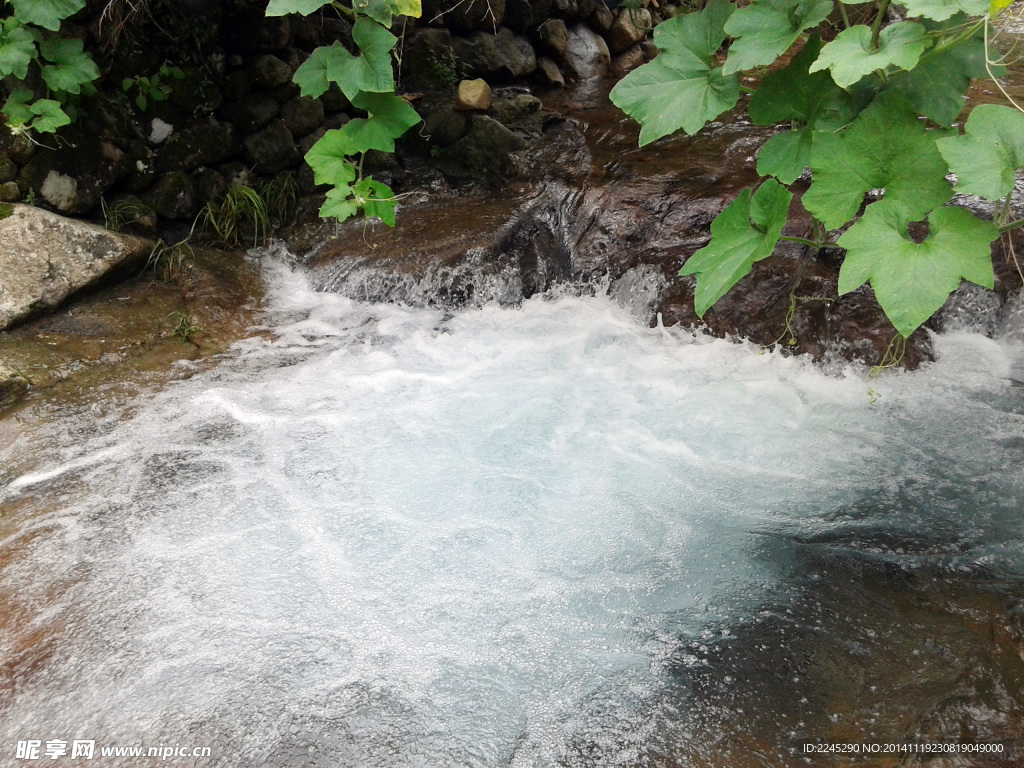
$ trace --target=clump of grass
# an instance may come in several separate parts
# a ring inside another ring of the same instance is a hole
[[[154,245],[144,266],[142,272],[152,269],[155,276],[162,282],[168,282],[183,276],[188,265],[195,254],[187,239],[169,246],[163,239],[159,239]]]
[[[297,182],[292,174],[287,172],[279,174],[260,188],[260,193],[270,218],[281,224],[290,221],[294,214],[298,203],[300,190]]]
[[[204,330],[199,324],[195,323],[191,316],[184,312],[177,311],[170,313],[167,317],[167,324],[170,328],[170,335],[180,338],[183,342],[191,342],[194,335],[200,333]]]
[[[270,224],[267,204],[259,192],[248,186],[238,185],[230,189],[219,203],[210,202],[200,213],[193,227],[193,231],[208,229],[215,235],[213,241],[229,248],[240,248],[244,228],[250,229],[253,234],[252,248],[265,242],[268,234]]]
[[[105,199],[101,199],[101,203],[105,226],[107,229],[117,232],[124,231],[126,226],[143,222],[151,216],[152,212],[146,205],[137,199],[126,198],[113,201],[109,205]]]

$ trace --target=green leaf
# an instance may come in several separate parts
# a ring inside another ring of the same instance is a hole
[[[994,201],[1006,196],[1014,187],[1016,171],[1024,166],[1024,114],[1010,107],[999,105],[979,105],[973,109],[967,121],[964,135],[940,139],[937,143],[938,149],[947,162],[951,171],[958,176],[957,191],[978,195]]]
[[[841,296],[869,281],[882,308],[899,333],[907,338],[938,310],[964,279],[992,289],[994,281],[990,243],[999,236],[995,225],[976,218],[969,210],[956,207],[940,207],[929,216],[930,234],[921,244],[915,243],[906,233],[911,218],[902,205],[886,200],[870,205],[861,219],[839,238],[838,244],[848,250],[841,269],[838,289]]]
[[[330,62],[337,56],[344,54],[350,56],[340,42],[335,41],[330,47],[322,46],[315,49],[308,59],[299,66],[293,77],[294,82],[299,85],[301,95],[316,98],[320,96],[328,90],[332,81],[328,68]]]
[[[70,123],[71,119],[63,110],[57,101],[46,99],[34,102],[30,108],[36,117],[28,127],[40,133],[48,133],[55,132],[57,128],[61,127]]]
[[[991,18],[994,18],[1007,8],[1012,5],[1015,0],[992,0],[988,11]]]
[[[422,120],[415,110],[408,102],[392,93],[373,93],[363,92],[352,100],[353,106],[368,112],[378,131],[392,139],[402,136],[407,130]],[[385,151],[392,152],[393,148]]]
[[[818,59],[810,68],[811,72],[829,69],[837,85],[844,88],[854,84],[864,76],[878,70],[893,66],[908,70],[913,68],[929,43],[924,27],[914,22],[898,22],[883,29],[879,37],[878,50],[874,51],[871,44],[871,31],[866,25],[857,25],[843,31],[831,42],[823,47]]]
[[[390,52],[397,42],[397,38],[378,23],[365,17],[360,17],[353,26],[353,37],[361,52],[359,56],[352,55],[338,41],[330,47],[320,47],[297,70],[293,79],[300,87],[302,95],[317,97],[325,93],[331,82],[337,83],[344,94],[351,100],[362,91],[384,93],[394,91]]]
[[[974,36],[948,49],[924,58],[910,71],[897,73],[891,76],[885,89],[902,91],[917,111],[940,125],[950,126],[957,118],[963,108],[965,97],[973,79],[987,77],[984,32],[980,29]],[[993,75],[1000,76],[1005,73],[1005,67],[996,64],[993,68]],[[940,25],[925,24],[926,28],[940,28]]]
[[[772,63],[790,48],[803,30],[816,26],[827,18],[833,7],[832,0],[754,0],[750,5],[735,12],[725,25],[725,33],[737,39],[732,43],[723,71],[725,75]]]
[[[395,210],[397,203],[393,192],[388,186],[367,176],[352,187],[356,203],[362,207],[366,216],[371,217],[378,217],[387,225],[393,227],[396,221]]]
[[[52,31],[58,31],[62,20],[71,16],[86,6],[86,0],[10,0],[14,8],[15,14],[23,23],[36,25]]]
[[[708,245],[694,253],[679,272],[681,276],[696,274],[695,309],[700,317],[737,282],[749,272],[754,262],[770,256],[781,234],[793,196],[787,189],[770,178],[762,183],[752,197],[749,189],[745,190],[715,218],[711,226],[712,239]]]
[[[147,109],[148,101],[145,95],[141,94],[135,98],[135,103],[139,110],[143,112]]]
[[[3,113],[7,115],[9,123],[18,126],[26,124],[32,119],[34,115],[27,103],[34,97],[30,89],[20,88],[13,91],[5,103],[2,109]]]
[[[724,0],[711,0],[702,11],[674,17],[655,27],[654,40],[661,51],[656,59],[638,68],[621,80],[611,91],[610,98],[614,104],[641,124],[640,142],[641,146],[681,129],[690,134],[697,133],[708,121],[736,105],[739,94],[739,80],[737,75],[725,76],[721,68],[711,69],[711,56],[719,49],[725,37],[724,26],[736,7]]]
[[[353,8],[356,12],[370,17],[385,26],[390,27],[393,21],[393,17],[404,15],[419,18],[421,14],[421,7],[420,0],[354,0]]]
[[[935,134],[928,132],[904,97],[899,92],[887,92],[879,95],[846,130],[839,134],[816,133],[812,147],[811,164],[814,181],[802,201],[805,208],[831,229],[837,229],[855,216],[867,192],[884,188],[886,198],[898,200],[909,208],[911,216],[920,218],[949,199],[953,191],[946,178],[947,166],[936,146]]]
[[[819,130],[834,131],[848,124],[856,115],[850,95],[835,84],[828,72],[807,73],[810,66],[817,58],[823,45],[816,35],[809,38],[802,49],[785,68],[767,73],[749,103],[748,113],[754,124],[769,125],[785,121],[793,121]]]
[[[810,163],[812,143],[812,130],[806,127],[801,129],[786,131],[771,137],[762,147],[759,153],[757,163],[758,175],[775,177],[784,184],[790,184],[796,180]]]
[[[80,94],[81,85],[97,79],[100,73],[96,64],[84,51],[83,41],[76,39],[67,39],[51,38],[40,43],[40,52],[45,59],[53,64],[42,67],[42,77],[52,91]]]
[[[336,186],[348,185],[357,177],[357,170],[346,157],[359,153],[352,143],[352,139],[340,130],[336,129],[327,132],[306,154],[305,159],[314,172],[314,180],[316,184],[330,184]]]
[[[334,0],[270,0],[267,6],[265,16],[280,16],[292,13],[298,13],[305,16],[315,12],[324,6],[330,4]]]
[[[339,221],[343,221],[357,214],[359,207],[352,197],[352,189],[347,185],[343,187],[337,187],[328,191],[325,202],[318,213],[323,218],[335,218]]]
[[[947,20],[956,14],[962,12],[971,16],[979,16],[984,15],[989,11],[990,5],[989,0],[900,0],[900,4],[906,8],[906,15],[910,17],[922,16],[937,21]]]
[[[18,20],[13,17],[0,22],[0,79],[10,74],[21,80],[26,78],[29,64],[36,56],[36,43],[39,38],[38,32],[19,24]]]

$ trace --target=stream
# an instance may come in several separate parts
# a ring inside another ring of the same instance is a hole
[[[481,766],[798,765],[805,742],[948,739],[1006,742],[1021,722],[1021,579],[1024,574],[1024,348],[966,333],[936,338],[937,361],[918,371],[871,379],[853,365],[824,370],[811,362],[674,328],[646,327],[601,289],[551,291],[509,309],[493,304],[462,312],[363,302],[311,289],[305,273],[268,256],[267,333],[236,345],[216,366],[150,395],[126,418],[99,415],[100,403],[37,425],[6,448],[0,522],[2,746],[9,758],[18,740],[91,739],[98,745],[208,745],[211,755],[152,764],[236,766]],[[101,765],[145,765],[139,758],[103,757]]]

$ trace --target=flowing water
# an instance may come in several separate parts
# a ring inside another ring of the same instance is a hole
[[[367,303],[310,289],[302,273],[269,261],[268,334],[239,344],[215,367],[137,403],[131,418],[97,418],[99,406],[34,427],[5,448],[0,499],[0,756],[11,765],[17,740],[95,739],[98,745],[211,746],[212,758],[175,758],[162,764],[215,766],[473,766],[796,765],[795,744],[821,740],[844,713],[829,691],[818,690],[807,716],[776,710],[781,692],[756,689],[776,669],[789,670],[765,618],[795,616],[820,640],[842,646],[857,662],[900,649],[890,669],[911,668],[911,654],[954,654],[939,636],[958,615],[977,615],[979,600],[930,614],[916,597],[901,610],[918,634],[885,641],[886,606],[917,588],[909,581],[984,583],[1001,611],[1019,597],[1024,568],[1024,348],[968,334],[937,338],[938,361],[917,372],[869,379],[862,368],[821,369],[805,361],[675,329],[641,327],[628,310],[600,290],[541,294],[512,309],[493,304],[460,312]],[[970,704],[1019,715],[1019,656],[980,672]],[[923,694],[886,691],[904,737],[938,699],[926,662]],[[711,735],[723,730],[776,739],[776,753],[717,759]],[[708,694],[710,679],[737,692],[731,704]],[[789,618],[795,648],[814,656],[808,639]],[[807,616],[828,589],[839,589],[817,618]],[[98,765],[141,765],[144,759],[97,758]],[[946,688],[968,696],[956,674]]]

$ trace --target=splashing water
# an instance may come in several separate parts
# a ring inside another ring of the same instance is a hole
[[[110,433],[65,451],[60,462],[13,478],[0,493],[5,528],[0,545],[0,595],[19,595],[0,646],[5,668],[0,750],[24,738],[95,738],[104,742],[212,744],[214,758],[197,766],[508,766],[645,764],[645,744],[666,705],[666,662],[685,640],[727,633],[767,595],[786,592],[781,563],[751,555],[773,537],[821,540],[913,564],[922,560],[1016,576],[1022,573],[1024,410],[1017,349],[971,335],[939,338],[940,361],[921,371],[870,382],[882,398],[872,405],[862,370],[823,372],[807,362],[682,332],[643,328],[607,296],[539,297],[514,310],[491,305],[461,313],[363,303],[310,290],[301,276],[278,266],[270,308],[275,340],[250,339],[214,370],[175,385]]]

